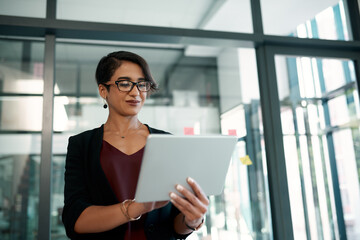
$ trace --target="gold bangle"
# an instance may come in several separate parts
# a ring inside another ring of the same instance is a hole
[[[133,221],[138,220],[140,219],[142,215],[139,216],[135,218],[131,217],[130,216],[128,212],[129,206],[136,201],[135,200],[135,199],[128,199],[124,201],[121,204],[121,210],[124,215],[127,219],[129,221]]]

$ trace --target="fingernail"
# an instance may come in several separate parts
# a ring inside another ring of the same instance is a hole
[[[184,188],[180,185],[178,184],[177,183],[176,188],[178,191],[182,191],[183,189]]]
[[[172,198],[176,198],[176,194],[172,192],[170,194],[171,199]]]
[[[194,180],[190,177],[189,176],[187,180],[189,181],[187,182],[194,183]]]

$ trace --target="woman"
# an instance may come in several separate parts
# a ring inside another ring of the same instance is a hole
[[[195,195],[179,184],[174,187],[174,191],[170,194],[170,202],[157,202],[139,203],[133,200],[143,152],[148,134],[167,133],[153,128],[140,122],[137,117],[149,93],[156,90],[156,85],[151,75],[146,61],[141,57],[133,53],[122,51],[111,53],[100,60],[96,72],[96,78],[100,95],[105,101],[104,108],[109,108],[109,114],[106,123],[98,128],[84,132],[69,138],[68,151],[66,159],[65,186],[65,204],[63,212],[63,220],[68,237],[72,239],[184,239],[195,230],[202,226],[209,202],[206,196],[196,182],[190,178],[186,180],[195,193]],[[185,197],[180,197],[180,193]]]

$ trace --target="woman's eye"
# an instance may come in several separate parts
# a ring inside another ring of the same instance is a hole
[[[130,85],[130,83],[120,83],[120,86],[123,87],[129,87]]]

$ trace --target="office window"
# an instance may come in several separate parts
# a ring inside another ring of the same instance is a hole
[[[221,116],[221,126],[222,134],[227,135],[234,135],[238,137],[238,143],[233,154],[232,162],[228,174],[223,195],[221,200],[214,201],[224,204],[220,207],[211,211],[212,220],[217,228],[213,228],[214,233],[212,237],[220,239],[272,239],[272,227],[269,205],[269,195],[267,179],[265,148],[263,136],[263,126],[262,121],[255,53],[254,49],[242,49],[226,48],[218,55],[218,68]]]
[[[291,210],[295,239],[337,239],[339,234],[337,214],[334,194],[340,194],[342,202],[347,238],[356,240],[360,237],[360,218],[359,214],[360,198],[359,172],[360,168],[359,120],[360,114],[359,99],[354,72],[353,62],[348,60],[302,57],[288,57],[278,55],[276,59],[276,66],[279,95],[281,106],[281,121],[283,130],[284,146],[289,187]],[[340,191],[336,192],[333,183],[336,179],[339,183]],[[338,176],[334,176],[334,170]]]
[[[46,0],[28,0],[24,1],[18,0],[0,0],[0,14],[3,15],[15,16],[28,17],[45,18],[46,14]]]
[[[98,22],[117,23],[139,25],[196,29],[212,30],[249,33],[253,32],[251,15],[250,0],[229,0],[225,1],[219,0],[199,0],[195,1],[187,0],[165,1],[167,0],[143,1],[139,0],[131,1],[115,1],[109,0],[101,1],[90,1],[79,0],[75,1],[63,0],[57,0],[57,19],[76,20]],[[101,14],[98,13],[101,8]]]
[[[271,1],[261,0],[263,25],[265,34],[291,36],[302,38],[331,39],[332,40],[350,40],[349,38],[347,22],[347,14],[342,0],[329,0],[313,1],[309,0],[303,1],[299,0],[293,1],[280,0],[282,1]]]
[[[0,39],[0,153],[0,222],[1,226],[0,239],[23,239],[25,235],[27,239],[37,239],[38,221],[39,186],[39,174],[41,139],[42,107],[43,77],[43,64],[44,46],[43,42],[26,41],[18,40],[6,40]]]

